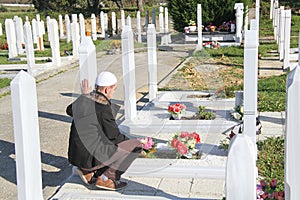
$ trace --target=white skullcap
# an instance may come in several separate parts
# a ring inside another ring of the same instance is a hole
[[[110,72],[106,71],[105,71],[103,72],[102,72],[98,75],[96,79],[96,83],[95,84],[99,86],[111,86],[117,83],[117,79],[115,75]]]

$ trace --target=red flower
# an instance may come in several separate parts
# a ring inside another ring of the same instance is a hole
[[[260,179],[260,184],[262,188],[263,191],[265,191],[266,187],[266,183],[264,179],[262,179],[261,181]]]
[[[181,132],[180,137],[180,138],[184,138],[188,136],[189,133],[187,132]]]
[[[178,113],[180,113],[181,109],[179,107],[175,107],[173,110],[173,112]]]
[[[171,142],[171,144],[174,148],[178,148],[177,147],[180,142],[180,141],[174,138]]]
[[[198,134],[195,132],[192,133],[194,138],[196,141],[196,143],[200,143],[200,138],[199,134]]]

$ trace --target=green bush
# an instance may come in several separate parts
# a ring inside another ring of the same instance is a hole
[[[212,23],[217,26],[221,25],[225,21],[231,21],[229,20],[235,21],[235,12],[234,7],[235,3],[244,3],[244,6],[249,4],[249,0],[209,0],[169,0],[168,3],[169,12],[173,20],[174,24],[174,29],[178,31],[183,32],[185,26],[188,26],[188,21],[192,20],[197,22],[197,4],[201,4],[202,10],[202,21],[203,25],[208,25],[206,24]]]

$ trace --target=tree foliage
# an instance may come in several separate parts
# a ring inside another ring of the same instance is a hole
[[[234,7],[235,3],[244,3],[244,5],[248,5],[250,0],[168,0],[168,6],[169,12],[173,20],[174,24],[174,29],[178,31],[182,32],[185,26],[187,26],[189,21],[192,20],[197,21],[197,4],[201,4],[202,10],[202,19],[203,25],[208,25],[206,24],[212,23],[215,25],[219,25],[226,21],[231,21],[229,20],[235,21],[235,12]]]

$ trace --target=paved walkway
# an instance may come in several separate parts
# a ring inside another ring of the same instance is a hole
[[[206,165],[206,171],[199,171],[194,165],[176,160],[150,160],[146,162],[141,159],[137,160],[123,177],[129,181],[129,186],[124,190],[117,192],[110,192],[83,185],[78,176],[72,173],[72,169],[67,160],[67,150],[71,118],[65,115],[65,107],[79,95],[79,74],[78,67],[74,63],[63,67],[63,73],[58,69],[52,69],[38,78],[40,80],[46,78],[46,80],[37,82],[41,152],[43,184],[43,194],[45,199],[160,199],[221,199],[224,195],[224,171],[226,156],[221,157],[216,165],[214,155],[208,155],[201,162],[202,170]],[[11,99],[9,95],[0,99],[0,189],[0,199],[17,199],[14,145],[11,106]],[[194,45],[173,46],[170,51],[158,51],[158,79],[160,83],[168,77],[193,50]],[[121,54],[113,55],[98,53],[98,72],[105,70],[113,71],[119,80],[119,87],[113,99],[117,103],[123,106],[123,82],[122,77]],[[135,54],[137,100],[144,99],[147,86],[147,54],[144,50]],[[284,118],[283,113],[260,113],[264,117],[263,122],[268,124],[263,129],[263,134],[274,133],[282,134]],[[123,110],[122,108],[119,115],[119,122],[121,123]],[[144,171],[144,173],[135,173],[137,169]],[[165,168],[169,168],[168,173],[163,173]]]

